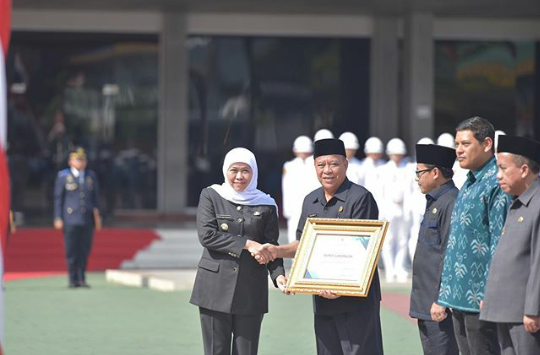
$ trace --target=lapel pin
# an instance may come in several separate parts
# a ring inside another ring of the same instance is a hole
[[[338,208],[338,212],[343,212],[344,208],[345,207],[341,206]]]

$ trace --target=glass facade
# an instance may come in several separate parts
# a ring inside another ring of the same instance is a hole
[[[234,147],[242,146],[252,150],[258,159],[259,169],[259,188],[279,200],[281,193],[281,173],[283,163],[293,157],[292,146],[294,139],[300,135],[312,136],[318,129],[329,128],[337,136],[346,130],[354,132],[362,143],[369,135],[369,39],[246,37],[192,36],[188,40],[190,67],[189,98],[189,170],[188,205],[197,206],[200,191],[211,184],[223,182],[222,163],[225,153]]]
[[[80,145],[87,150],[90,168],[98,174],[101,189],[102,207],[105,216],[110,216],[116,209],[156,209],[156,182],[158,99],[158,36],[14,32],[7,60],[8,98],[8,155],[12,180],[12,210],[23,213],[29,223],[41,217],[44,222],[51,223],[53,185],[57,172],[67,166],[67,153],[75,147]]]
[[[535,108],[536,98],[540,81],[536,64],[538,60],[536,53],[538,44],[533,41],[510,42],[506,41],[436,41],[435,46],[435,126],[437,135],[443,132],[454,132],[458,123],[467,118],[474,116],[481,116],[492,122],[496,129],[502,130],[509,134],[534,137],[539,137],[538,127],[535,119],[539,114]]]

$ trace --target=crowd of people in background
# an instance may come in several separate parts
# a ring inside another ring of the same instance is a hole
[[[385,271],[386,282],[406,282],[409,278],[420,226],[426,203],[425,196],[421,193],[415,180],[416,160],[409,153],[403,140],[397,137],[389,140],[385,146],[379,137],[369,137],[364,144],[363,151],[365,158],[361,160],[356,157],[360,146],[357,136],[351,132],[344,132],[339,137],[345,146],[348,161],[347,178],[352,182],[364,187],[374,195],[380,210],[379,219],[391,222],[382,253],[382,266]],[[317,131],[313,138],[303,135],[296,138],[292,148],[295,158],[285,163],[283,167],[282,183],[283,201],[283,214],[287,221],[288,238],[289,242],[296,239],[295,234],[304,197],[319,186],[315,173],[313,155],[313,142],[321,139],[334,138],[334,134],[330,130],[322,129]],[[439,135],[435,141],[429,137],[420,138],[417,144],[434,144],[455,149],[454,135],[446,132]],[[453,168],[454,175],[453,180],[458,190],[466,182],[468,170],[461,168],[456,159]],[[498,136],[505,133],[499,130],[495,132],[495,145]]]

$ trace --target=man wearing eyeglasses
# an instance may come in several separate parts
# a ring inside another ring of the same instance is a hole
[[[459,353],[453,330],[452,317],[448,317],[449,311],[444,307],[440,306],[435,303],[438,297],[441,273],[449,234],[451,215],[458,192],[452,180],[453,172],[452,168],[456,157],[454,149],[431,144],[416,144],[416,158],[417,162],[416,179],[421,192],[426,195],[426,207],[420,228],[416,251],[413,262],[413,270],[411,299],[409,316],[418,319],[418,326],[424,354],[455,355]],[[432,310],[437,313],[441,318],[432,318]]]

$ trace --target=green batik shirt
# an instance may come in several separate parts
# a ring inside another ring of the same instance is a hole
[[[438,304],[463,311],[474,312],[480,312],[480,302],[483,298],[491,260],[501,235],[510,201],[510,196],[502,191],[496,177],[498,170],[494,156],[478,170],[468,173],[468,178],[459,193],[452,213],[450,231],[441,279]]]

